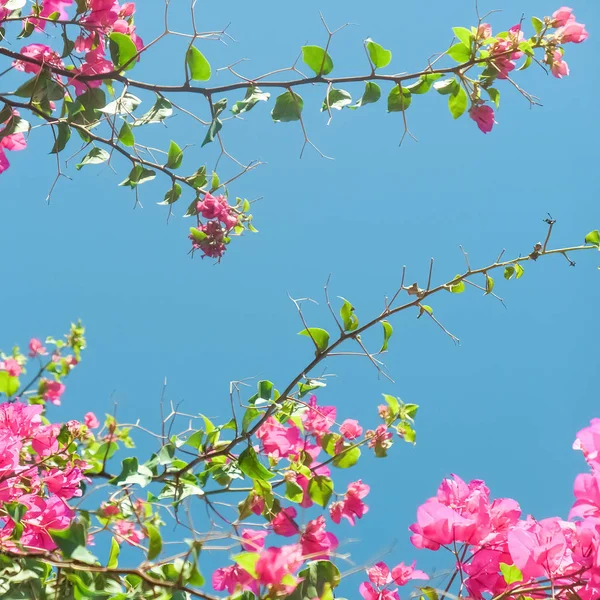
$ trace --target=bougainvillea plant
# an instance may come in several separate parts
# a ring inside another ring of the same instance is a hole
[[[296,300],[302,331],[313,352],[296,377],[280,384],[261,379],[250,398],[232,385],[230,419],[216,424],[204,415],[186,415],[188,428],[173,434],[181,416],[175,408],[166,416],[156,452],[142,458],[134,455],[133,427],[89,412],[65,423],[52,422],[52,407],[61,403],[71,371],[80,364],[85,345],[83,324],[73,324],[63,339],[30,339],[25,354],[17,347],[0,355],[0,592],[1,598],[74,599],[102,598],[179,600],[193,598],[331,600],[341,582],[338,525],[343,521],[358,528],[369,516],[369,480],[359,472],[365,452],[384,460],[398,442],[415,444],[417,406],[386,393],[368,423],[338,418],[336,406],[326,404],[326,381],[315,368],[342,346],[355,346],[383,373],[378,356],[387,351],[393,334],[392,319],[407,311],[432,319],[455,343],[459,340],[435,317],[431,299],[444,293],[462,294],[469,285],[496,299],[496,280],[518,281],[530,264],[561,254],[572,265],[571,254],[600,248],[600,232],[594,229],[571,247],[549,247],[555,221],[548,218],[545,239],[518,256],[473,269],[465,253],[466,271],[435,285],[431,267],[426,285],[406,284],[406,268],[399,286],[380,314],[362,322],[350,301],[343,299],[336,308],[325,294],[335,333],[310,325]],[[229,68],[237,82],[208,88],[193,82],[209,82],[213,68],[196,45],[205,37],[220,37],[224,32],[198,32],[195,21],[184,58],[185,80],[178,86],[141,82],[129,76],[147,49],[169,34],[167,1],[164,33],[152,42],[143,41],[134,24],[136,5],[108,0],[0,0],[0,55],[6,57],[16,88],[1,92],[0,173],[9,167],[7,152],[23,150],[35,141],[31,120],[51,128],[60,178],[65,150],[75,132],[80,143],[78,169],[111,161],[117,153],[130,163],[123,185],[134,190],[160,173],[169,184],[163,203],[170,210],[186,193],[185,215],[197,219],[189,231],[193,250],[220,260],[232,236],[254,229],[248,200],[229,200],[228,186],[256,165],[252,163],[224,182],[204,164],[182,170],[186,146],[171,141],[163,152],[139,143],[144,127],[169,119],[175,111],[202,120],[173,99],[191,94],[203,96],[209,112],[203,144],[217,142],[227,158],[221,134],[227,108],[232,119],[271,99],[269,87],[281,92],[271,103],[275,122],[299,122],[306,144],[310,144],[303,121],[302,86],[316,84],[324,88],[323,112],[359,108],[379,100],[386,85],[388,112],[400,112],[408,135],[407,112],[414,97],[432,90],[443,96],[454,119],[466,114],[484,134],[493,130],[502,85],[511,85],[535,102],[512,78],[535,62],[560,79],[569,74],[563,47],[585,41],[588,33],[565,6],[544,19],[533,18],[529,33],[522,22],[496,35],[483,17],[471,28],[454,27],[455,43],[420,72],[410,74],[384,74],[393,54],[371,39],[365,40],[367,63],[363,75],[332,77],[331,39],[338,32],[327,29],[326,47],[304,46],[300,57],[312,74],[307,77],[294,65],[294,80],[275,80],[278,71],[248,79]],[[573,447],[582,452],[590,470],[575,479],[575,503],[566,520],[525,517],[514,499],[492,499],[484,481],[465,482],[455,475],[443,481],[436,495],[418,507],[410,538],[415,548],[449,552],[452,572],[441,586],[407,556],[365,567],[353,590],[366,600],[398,600],[400,587],[411,585],[426,599],[463,598],[592,600],[600,597],[600,419],[578,433]],[[215,527],[203,532],[185,517],[199,505],[206,508]],[[383,338],[378,350],[368,350],[360,335],[378,326]],[[145,112],[136,110],[145,102],[133,93],[150,92],[156,96]],[[167,547],[163,537],[167,525],[176,526],[177,538]],[[357,100],[339,86],[362,86]],[[357,474],[341,485],[338,474],[350,469]],[[45,45],[50,29],[62,47]],[[224,94],[241,94],[229,106]]]

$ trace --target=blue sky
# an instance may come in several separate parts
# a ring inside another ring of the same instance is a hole
[[[484,136],[466,116],[454,123],[440,95],[415,97],[407,115],[418,143],[408,140],[398,148],[402,125],[399,114],[386,114],[384,101],[360,110],[336,113],[330,127],[318,109],[325,90],[305,90],[305,119],[312,141],[334,161],[322,159],[309,148],[299,161],[302,137],[298,124],[272,124],[268,106],[257,106],[244,121],[227,121],[223,133],[227,149],[244,162],[255,158],[267,163],[231,186],[231,194],[255,199],[255,223],[261,233],[234,240],[221,265],[189,257],[183,199],[169,225],[160,202],[168,184],[158,179],[141,188],[144,209],[132,210],[133,194],[116,185],[127,174],[103,168],[69,169],[73,181],[61,180],[49,206],[44,201],[55,174],[49,133],[35,129],[26,152],[11,155],[12,169],[2,176],[0,200],[0,247],[4,256],[2,347],[65,331],[79,316],[87,327],[89,347],[80,368],[71,377],[62,408],[49,411],[54,419],[81,418],[86,411],[111,412],[116,401],[120,420],[158,427],[161,384],[168,377],[167,396],[188,411],[226,418],[229,380],[268,378],[281,388],[310,360],[310,344],[295,334],[302,328],[288,295],[318,299],[306,312],[311,325],[333,329],[321,292],[331,273],[330,295],[349,298],[362,322],[377,314],[398,285],[403,264],[410,280],[425,284],[430,257],[435,257],[434,282],[440,283],[463,270],[462,243],[475,267],[492,263],[503,247],[507,257],[525,254],[544,236],[546,212],[558,219],[551,246],[579,245],[588,231],[599,227],[597,150],[598,38],[600,11],[597,2],[578,0],[572,6],[591,34],[586,44],[566,48],[572,76],[560,82],[535,67],[515,77],[544,104],[531,110],[526,100],[505,85],[494,131]],[[433,495],[441,479],[451,473],[486,480],[495,497],[511,496],[536,517],[568,514],[574,476],[585,468],[583,459],[569,448],[578,429],[600,413],[597,402],[599,255],[578,255],[573,269],[559,255],[527,266],[522,280],[506,282],[497,277],[497,290],[508,308],[470,287],[463,296],[441,295],[430,300],[436,315],[462,342],[457,348],[431,321],[406,312],[393,321],[394,333],[385,361],[396,384],[380,379],[365,358],[329,359],[326,371],[337,374],[319,400],[337,406],[340,419],[351,417],[375,426],[382,392],[419,404],[417,447],[397,444],[386,461],[367,458],[353,474],[371,484],[370,513],[356,530],[340,529],[340,540],[360,539],[348,547],[359,564],[396,543],[390,562],[418,560],[427,568],[445,569],[451,564],[441,555],[414,551],[406,533],[419,503]],[[451,27],[475,22],[474,3],[391,3],[378,7],[362,2],[328,3],[306,0],[301,6],[265,0],[261,5],[213,3],[205,16],[199,8],[201,30],[219,29],[228,24],[235,43],[202,42],[200,47],[216,69],[243,57],[253,59],[238,67],[247,76],[290,65],[303,44],[324,44],[319,8],[332,28],[347,22],[357,23],[333,38],[334,75],[366,72],[361,40],[369,36],[393,51],[392,71],[416,71],[452,40]],[[199,148],[204,131],[180,115],[152,138],[194,145],[185,164],[215,164],[216,147]],[[168,43],[133,71],[137,78],[176,82],[181,71],[181,44]],[[518,22],[522,11],[542,17],[558,7],[541,0],[479,4],[481,9],[503,8],[490,19],[496,31]],[[148,40],[159,29],[161,1],[153,0],[140,7],[137,31]],[[178,27],[186,27],[187,12],[174,15]],[[142,452],[154,450],[152,442],[140,437]],[[220,71],[214,84],[230,80]],[[347,87],[357,97],[363,88]],[[379,331],[367,341],[379,343]],[[244,94],[230,94],[230,104]]]

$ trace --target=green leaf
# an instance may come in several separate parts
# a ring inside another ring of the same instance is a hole
[[[450,78],[441,81],[435,82],[433,85],[434,89],[439,93],[443,95],[453,94],[457,88],[461,86],[459,84],[454,78]]]
[[[122,465],[122,470],[120,475],[109,480],[109,483],[113,485],[126,485],[137,484],[144,487],[152,481],[152,473],[148,468],[143,465],[139,465],[137,457],[123,458]]]
[[[277,97],[274,107],[271,114],[273,121],[278,122],[290,122],[299,120],[302,112],[304,103],[301,97],[293,91],[289,90]]]
[[[365,86],[365,90],[362,97],[358,101],[357,103],[348,107],[348,108],[355,109],[368,104],[377,102],[381,96],[381,89],[377,83],[373,82],[366,82]]]
[[[523,580],[523,576],[521,571],[514,565],[508,565],[504,563],[500,563],[500,569],[507,585],[514,583],[519,582]]]
[[[334,487],[333,482],[329,477],[322,475],[316,475],[310,480],[308,487],[308,493],[312,501],[322,507],[326,507],[333,493]]]
[[[351,95],[347,91],[339,89],[332,88],[329,92],[323,103],[321,110],[322,112],[331,109],[341,110],[342,108],[351,104],[352,100]]]
[[[496,108],[499,108],[500,100],[500,93],[497,89],[493,88],[487,88],[486,90],[489,96],[491,101],[495,104]]]
[[[303,502],[302,501],[304,493],[302,487],[294,481],[286,481],[286,486],[285,497],[292,502],[297,503]]]
[[[109,35],[109,44],[111,59],[114,65],[117,70],[131,70],[135,65],[135,58],[138,53],[137,47],[129,35],[117,32],[114,32]]]
[[[329,344],[330,335],[326,330],[319,328],[309,328],[301,331],[297,335],[302,335],[311,338],[317,349],[317,353],[321,353],[325,351]]]
[[[352,447],[352,448],[343,452],[336,456],[332,462],[333,466],[344,469],[349,468],[355,465],[358,461],[361,455],[360,447]]]
[[[185,444],[196,449],[200,449],[202,445],[202,441],[204,436],[204,430],[198,430],[193,433],[185,442]]]
[[[118,567],[118,559],[120,552],[120,546],[114,537],[111,540],[111,545],[107,567],[109,569],[114,569]]]
[[[324,382],[316,380],[309,380],[305,383],[301,382],[297,384],[299,389],[298,395],[299,399],[306,395],[306,394],[319,388],[326,387],[326,385]]]
[[[516,279],[520,278],[523,275],[524,271],[523,267],[518,263],[513,266],[507,266],[504,271],[504,279],[509,280],[516,275]]]
[[[73,522],[69,528],[60,530],[49,529],[48,532],[56,545],[61,551],[64,557],[88,564],[95,564],[97,560],[86,548],[86,540],[87,534],[85,528],[82,523],[77,522]]]
[[[242,431],[247,433],[253,420],[266,412],[253,407],[249,407],[245,412],[242,421]]]
[[[211,68],[210,64],[203,54],[198,49],[192,46],[187,50],[186,59],[187,65],[189,69],[191,79],[198,81],[208,81],[211,76]]]
[[[422,75],[417,82],[413,83],[405,87],[413,94],[423,94],[429,91],[431,87],[436,81],[442,77],[442,74],[438,73],[432,73],[430,74]]]
[[[27,510],[27,506],[24,505],[18,502],[14,501],[15,502],[8,502],[3,504],[3,508],[8,514],[11,519],[17,524],[21,523],[22,518]]]
[[[381,322],[383,329],[384,337],[383,341],[382,346],[379,352],[383,352],[387,350],[388,346],[389,339],[391,338],[393,331],[391,324],[387,321],[383,320]]]
[[[203,142],[202,147],[214,140],[214,138],[222,128],[222,121],[217,117],[225,110],[227,103],[227,99],[225,98],[220,100],[213,105],[213,118]],[[218,186],[218,182],[216,186],[213,184],[213,189],[216,189]]]
[[[448,49],[447,54],[457,62],[460,63],[468,62],[471,58],[471,50],[470,46],[468,46],[461,42],[452,46]]]
[[[396,85],[390,92],[388,96],[388,112],[404,111],[410,106],[412,98],[411,97],[411,92],[406,88],[401,88],[401,85]]]
[[[176,169],[180,167],[183,159],[183,152],[176,142],[171,140],[168,152],[168,157],[166,165],[167,168]]]
[[[166,193],[163,201],[156,204],[163,205],[170,205],[176,202],[180,197],[182,192],[182,188],[178,183],[174,183],[172,188]]]
[[[600,250],[600,231],[596,230],[594,230],[587,234],[584,240],[586,244],[590,244],[595,246],[599,248]]]
[[[116,115],[128,114],[129,115],[141,104],[142,100],[130,93],[125,93],[123,96],[118,98],[102,108],[98,109],[101,112],[105,114]]]
[[[531,18],[531,22],[536,34],[540,34],[544,27],[544,25],[543,21],[538,18],[534,16]]]
[[[312,69],[317,76],[328,75],[334,68],[333,62],[329,54],[322,48],[318,46],[302,46],[302,56],[304,63]]]
[[[453,31],[456,37],[466,46],[470,47],[473,36],[472,32],[470,30],[463,27],[453,27]]]
[[[118,185],[121,186],[128,186],[133,189],[137,186],[149,181],[153,180],[156,176],[156,172],[152,170],[144,168],[140,165],[135,165],[130,172],[127,178]]]
[[[392,52],[386,49],[369,38],[366,41],[367,50],[371,61],[375,69],[379,68],[383,68],[387,66],[391,61],[392,57]]]
[[[485,295],[492,293],[492,292],[494,288],[494,279],[485,273],[486,279],[486,288]]]
[[[53,154],[61,152],[65,147],[70,138],[71,134],[71,129],[68,123],[60,121],[57,126],[57,132],[55,142],[52,149],[50,153]]]
[[[135,138],[131,126],[125,121],[124,121],[119,132],[118,140],[125,146],[132,147],[135,145]]]
[[[448,103],[449,109],[454,119],[456,119],[463,115],[467,108],[468,104],[468,96],[466,92],[463,87],[459,85],[452,94],[448,97]]]
[[[149,539],[147,560],[151,561],[157,557],[161,553],[162,549],[162,540],[161,535],[157,527],[149,523],[147,523],[144,525],[148,534],[148,541]]]
[[[423,595],[420,600],[438,600],[438,595],[435,589],[427,586],[428,587],[424,587],[420,588],[420,589],[423,594]]]
[[[460,279],[462,275],[458,274],[454,279],[452,283],[450,284],[448,288],[450,292],[458,294],[458,293],[462,293],[465,291],[466,287],[463,280]]]
[[[426,305],[419,305],[420,310],[417,318],[420,318],[425,312],[429,314],[431,316],[433,316],[433,310],[430,306]]]
[[[84,166],[88,165],[99,164],[106,162],[110,157],[109,153],[105,150],[101,148],[94,148],[82,159],[81,163],[76,165],[76,169],[79,170]]]
[[[308,562],[305,568],[299,572],[300,582],[292,593],[286,597],[289,600],[306,600],[316,598],[323,600],[333,600],[333,596],[332,589],[338,586],[341,580],[341,575],[339,570],[331,561],[320,560]]]
[[[232,556],[232,559],[241,567],[254,578],[257,579],[258,577],[256,570],[256,564],[260,557],[260,553],[249,552],[245,552]]]
[[[343,322],[344,327],[344,331],[350,332],[355,330],[358,328],[359,322],[357,316],[355,315],[354,308],[349,301],[344,298],[340,298],[343,300],[343,304],[340,310],[340,316]]]
[[[515,263],[516,279],[517,279],[521,278],[524,273],[524,269],[518,262],[516,265]]]
[[[0,139],[4,138],[10,135],[17,133],[28,133],[31,127],[29,123],[25,120],[13,114],[7,124],[0,133]]]
[[[270,97],[270,93],[263,92],[257,87],[249,87],[243,100],[237,101],[230,111],[235,115],[250,111],[259,101],[267,101]]]
[[[258,388],[258,398],[268,401],[270,401],[273,395],[274,384],[270,381],[266,380],[259,381],[257,386]]]
[[[399,415],[401,406],[399,400],[395,397],[387,394],[383,394],[384,399],[390,408],[392,416],[395,419]]]
[[[238,460],[239,466],[242,472],[254,480],[268,480],[273,478],[274,474],[269,471],[259,460],[255,451],[251,446],[241,453]]]
[[[200,230],[194,227],[190,227],[190,233],[193,237],[196,242],[201,242],[207,238],[207,234]]]
[[[157,96],[157,100],[151,109],[140,118],[135,120],[132,126],[135,127],[151,123],[159,123],[172,115],[173,111],[171,102],[162,96]]]

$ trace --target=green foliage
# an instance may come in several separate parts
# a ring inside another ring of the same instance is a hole
[[[586,244],[590,244],[595,246],[599,248],[600,250],[600,231],[596,230],[594,230],[587,234],[584,240]]]
[[[375,69],[386,67],[391,61],[392,57],[392,52],[386,49],[369,38],[366,41],[366,46],[372,64]]]
[[[346,106],[350,105],[352,101],[352,97],[347,91],[335,88],[331,88],[327,96],[323,102],[322,106],[321,111],[325,111],[331,109],[340,110]]]
[[[13,395],[18,391],[19,387],[19,378],[14,376],[9,375],[8,371],[0,371],[0,393],[2,393],[9,397]]]
[[[456,93],[460,85],[454,78],[449,78],[444,80],[435,82],[433,85],[434,89],[440,94],[445,95]]]
[[[244,99],[236,102],[231,111],[235,116],[249,111],[260,101],[266,101],[270,98],[270,94],[266,92],[263,92],[257,87],[252,86],[247,89]]]
[[[118,185],[123,186],[128,186],[132,189],[142,184],[152,180],[156,177],[156,172],[150,169],[145,168],[142,165],[136,164],[131,170],[127,178]]]
[[[188,50],[186,56],[186,61],[191,80],[202,81],[208,81],[211,76],[211,68],[210,64],[203,54],[198,49],[192,46]]]
[[[510,265],[505,267],[504,274],[504,279],[509,280],[513,277],[519,279],[524,273],[524,268],[518,263],[513,264],[515,265]]]
[[[54,542],[61,551],[64,557],[90,565],[97,564],[97,559],[86,549],[87,531],[83,524],[78,522],[73,522],[68,529],[56,530],[50,529],[49,532]]]
[[[309,328],[305,329],[297,334],[308,337],[312,340],[316,347],[317,353],[321,353],[325,351],[329,344],[330,335],[326,330],[319,328]]]
[[[465,44],[461,42],[450,47],[447,52],[449,56],[459,63],[464,63],[469,61],[471,57],[471,50],[470,46]]]
[[[355,446],[351,447],[337,455],[332,462],[333,466],[343,469],[349,468],[355,465],[358,461],[361,455],[361,451],[359,447]]]
[[[145,526],[148,536],[148,552],[147,557],[148,561],[152,561],[158,556],[159,556],[162,550],[162,540],[161,535],[157,527],[150,523],[147,523]]]
[[[180,167],[183,159],[183,152],[176,142],[171,140],[168,152],[168,156],[167,160],[166,167],[172,169],[176,169]]]
[[[310,562],[298,573],[301,581],[294,591],[288,597],[289,600],[313,600],[314,598],[327,599],[332,598],[331,590],[338,586],[341,580],[341,575],[339,570],[331,561],[319,560]]]
[[[144,487],[152,481],[152,473],[149,468],[144,465],[139,465],[137,457],[124,458],[122,462],[122,470],[120,474],[108,481],[113,485],[123,486],[136,484]]]
[[[383,320],[381,322],[383,329],[384,337],[382,345],[379,353],[386,351],[388,347],[388,343],[393,333],[393,329],[391,325],[388,321]]]
[[[304,104],[303,99],[296,93],[291,90],[288,90],[276,98],[276,102],[271,114],[273,121],[278,122],[290,122],[300,120]]]
[[[381,89],[379,85],[374,82],[365,82],[365,90],[362,96],[357,103],[348,107],[348,108],[355,109],[368,104],[377,102],[381,96]]]
[[[130,36],[119,32],[114,32],[109,35],[109,46],[111,58],[116,70],[131,70],[135,65],[135,58],[138,53],[138,51]]]
[[[334,68],[333,62],[329,54],[322,48],[318,46],[302,46],[302,56],[304,63],[312,69],[317,76],[328,75]]]
[[[354,308],[350,302],[344,298],[340,298],[343,300],[343,304],[340,310],[340,316],[343,323],[344,331],[349,332],[355,331],[359,325],[359,321],[354,311]]]
[[[326,507],[334,491],[333,481],[329,477],[322,475],[315,475],[308,484],[308,493],[312,501],[322,507]]]
[[[164,97],[157,94],[157,98],[152,108],[140,118],[135,120],[131,126],[136,127],[152,123],[160,123],[172,115],[173,111],[171,102]]]
[[[404,111],[410,106],[412,99],[411,92],[406,88],[396,85],[390,92],[388,96],[388,112],[393,112]]]
[[[453,293],[459,294],[464,292],[466,288],[464,281],[461,278],[460,280],[461,276],[460,274],[455,277],[455,278],[452,283],[448,286],[449,291]]]
[[[467,108],[468,104],[468,96],[464,88],[460,85],[455,88],[453,92],[449,95],[448,102],[449,109],[454,119],[456,119],[463,115]]]
[[[110,157],[108,152],[102,148],[96,148],[91,149],[84,157],[81,162],[76,165],[77,170],[79,170],[85,166],[88,165],[100,164],[106,162]]]
[[[242,452],[239,457],[238,460],[239,467],[244,474],[253,479],[267,481],[273,478],[274,474],[265,467],[259,460],[255,451],[251,446]]]
[[[504,563],[500,563],[500,570],[504,578],[505,582],[509,585],[513,583],[519,582],[523,580],[523,576],[521,571],[514,565],[508,565]]]

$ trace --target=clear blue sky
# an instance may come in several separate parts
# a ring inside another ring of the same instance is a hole
[[[28,151],[10,156],[13,167],[0,180],[0,246],[4,259],[2,347],[67,330],[69,322],[81,316],[87,328],[89,345],[82,366],[71,376],[62,408],[49,410],[54,419],[81,418],[86,411],[109,412],[117,401],[119,419],[157,427],[162,379],[168,378],[168,396],[188,411],[226,418],[230,379],[271,378],[281,389],[311,357],[310,343],[296,335],[301,323],[286,294],[322,299],[323,284],[332,273],[331,294],[350,298],[363,321],[377,313],[399,282],[402,265],[408,266],[408,280],[425,284],[430,256],[436,258],[434,281],[440,283],[464,268],[459,243],[478,267],[492,262],[503,247],[509,257],[527,253],[544,236],[546,212],[558,219],[552,246],[580,244],[588,231],[600,227],[597,112],[600,9],[596,1],[575,0],[573,7],[592,35],[585,44],[566,49],[572,75],[561,82],[534,68],[515,77],[545,105],[530,110],[527,102],[505,84],[495,130],[485,137],[466,116],[453,123],[441,95],[416,96],[408,113],[411,129],[420,140],[397,147],[402,129],[400,114],[386,115],[384,101],[361,110],[337,112],[330,127],[318,109],[324,90],[304,93],[306,123],[313,141],[335,161],[323,160],[309,148],[299,161],[302,138],[298,124],[272,124],[268,106],[257,106],[244,121],[227,122],[223,131],[228,150],[242,160],[259,159],[268,163],[231,186],[231,194],[261,199],[253,211],[260,234],[235,240],[221,265],[188,257],[187,221],[175,217],[167,226],[165,208],[156,206],[168,185],[159,179],[141,188],[144,209],[133,210],[133,193],[116,185],[126,174],[92,166],[61,182],[49,207],[43,202],[55,173],[48,132],[33,131]],[[576,269],[559,256],[528,265],[520,281],[496,281],[508,308],[472,288],[460,296],[445,294],[431,300],[436,316],[463,341],[458,348],[430,321],[407,312],[393,322],[395,332],[386,361],[396,385],[380,379],[366,359],[327,360],[327,371],[337,374],[319,400],[338,405],[338,414],[375,426],[382,392],[419,404],[417,448],[397,443],[388,460],[367,459],[351,474],[371,484],[370,514],[356,529],[338,529],[340,540],[360,539],[346,546],[360,563],[397,541],[390,563],[417,557],[425,568],[450,566],[442,555],[414,551],[406,534],[418,504],[434,493],[441,479],[451,473],[486,480],[495,496],[512,496],[537,517],[568,514],[574,476],[585,468],[583,458],[570,449],[575,432],[600,412],[597,396],[600,278],[600,255],[575,255]],[[423,68],[429,55],[444,49],[452,38],[451,27],[474,23],[474,2],[369,4],[364,2],[283,4],[269,0],[257,5],[217,3],[199,9],[201,29],[220,29],[228,23],[236,43],[201,42],[200,47],[215,67],[251,57],[239,70],[248,75],[290,65],[304,43],[323,44],[319,8],[333,28],[347,21],[358,23],[335,37],[331,52],[337,75],[366,71],[361,41],[368,35],[393,51],[394,72]],[[185,164],[214,164],[216,148],[199,149],[203,130],[179,115],[157,137],[195,144]],[[502,8],[491,20],[496,31],[518,22],[522,11],[542,17],[558,7],[545,0],[481,3],[481,9]],[[136,77],[176,82],[182,65],[169,43],[133,71]],[[141,5],[137,30],[147,40],[160,28],[160,0]],[[334,329],[323,303],[306,311],[312,325]],[[154,447],[140,438],[143,452]],[[187,12],[176,17],[184,28]],[[229,80],[223,72],[214,81]],[[363,90],[347,88],[357,97]]]

